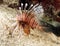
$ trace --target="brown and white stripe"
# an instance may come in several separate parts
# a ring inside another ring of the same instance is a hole
[[[18,19],[20,26],[21,24],[23,28],[25,33],[28,34],[29,34],[30,30],[29,32],[30,28],[34,29],[35,28],[42,30],[42,26],[41,26],[37,23],[35,19],[34,14],[32,14],[30,13],[29,15],[25,13],[22,13],[22,15],[17,16],[17,21]]]

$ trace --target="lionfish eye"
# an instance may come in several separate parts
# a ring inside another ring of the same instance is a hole
[[[29,24],[28,23],[23,21],[19,21],[19,25],[23,25],[21,26],[26,27],[24,26]]]

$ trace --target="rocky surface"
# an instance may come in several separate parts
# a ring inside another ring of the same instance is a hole
[[[3,2],[7,4],[11,4],[15,3],[18,4],[19,0],[3,0]]]
[[[15,24],[16,26],[17,24],[16,18],[17,12],[15,9],[8,8],[7,5],[1,5],[0,8],[0,46],[60,46],[60,37],[55,36],[52,32],[46,32],[35,29],[33,31],[31,28],[30,33],[31,31],[30,35],[26,36],[28,35],[25,35],[22,28],[19,30],[17,25],[14,29]],[[9,31],[12,31],[13,32],[12,35],[13,36],[9,35]]]

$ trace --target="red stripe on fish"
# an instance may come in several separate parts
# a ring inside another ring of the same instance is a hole
[[[18,19],[19,23],[23,28],[25,33],[28,34],[30,33],[30,28],[35,29],[33,28],[42,29],[42,26],[41,26],[37,23],[33,14],[29,14],[29,15],[25,13],[22,13],[22,15],[17,16],[17,21]]]

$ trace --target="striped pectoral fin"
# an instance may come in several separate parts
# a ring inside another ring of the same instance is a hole
[[[44,26],[40,25],[35,21],[33,25],[33,28],[39,29],[39,30],[43,31],[43,27]]]
[[[24,34],[25,32],[28,36],[30,33],[30,28],[27,24],[23,29],[24,29]]]

